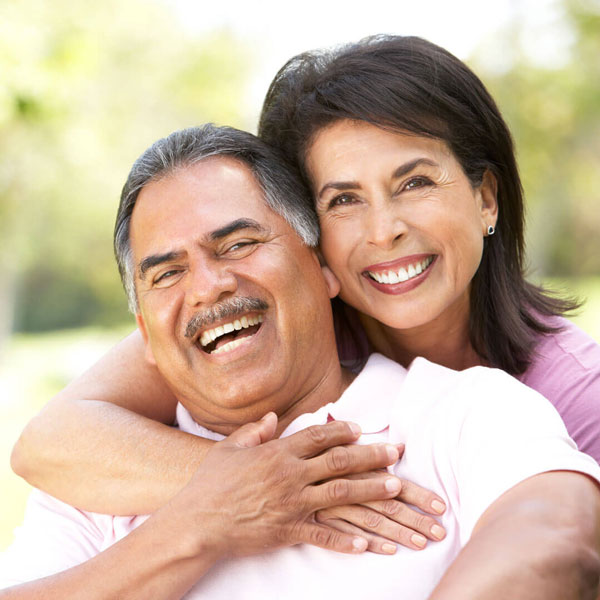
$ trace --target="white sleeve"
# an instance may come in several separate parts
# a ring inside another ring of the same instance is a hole
[[[66,570],[83,562],[99,553],[103,547],[104,536],[93,515],[76,509],[38,490],[34,490],[28,499],[23,525],[15,529],[15,538],[12,544],[0,557],[0,589],[37,579]],[[110,520],[108,516],[103,517]]]
[[[561,418],[551,403],[539,394],[501,371],[486,369],[473,369],[474,376],[465,380],[466,385],[460,388],[464,411],[455,466],[455,471],[460,497],[461,542],[466,544],[476,523],[486,509],[505,492],[517,484],[534,475],[544,472],[562,470],[583,472],[600,482],[600,468],[594,459],[578,451],[576,445],[569,437]]]

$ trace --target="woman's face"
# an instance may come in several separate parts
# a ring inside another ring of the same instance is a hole
[[[487,172],[480,187],[473,188],[457,160],[443,141],[424,137],[394,133],[363,122],[342,120],[320,131],[309,148],[307,163],[322,231],[321,249],[328,265],[340,281],[342,299],[362,312],[395,329],[408,329],[436,321],[468,316],[470,283],[480,263],[487,226],[497,224],[496,180]]]

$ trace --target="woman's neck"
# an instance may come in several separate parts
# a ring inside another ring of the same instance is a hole
[[[485,364],[484,360],[477,354],[471,344],[469,334],[468,311],[459,306],[449,309],[442,315],[430,322],[410,329],[395,329],[387,326],[364,314],[358,315],[373,349],[406,367],[418,356],[423,357],[430,361],[455,370],[461,370],[471,367]]]

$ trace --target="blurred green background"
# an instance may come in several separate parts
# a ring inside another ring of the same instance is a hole
[[[190,27],[185,18],[185,4],[138,0],[74,3],[67,0],[25,0],[0,4],[0,271],[0,488],[3,492],[0,516],[0,551],[10,542],[13,527],[20,521],[28,486],[11,473],[8,464],[10,449],[23,425],[53,394],[133,328],[112,256],[111,235],[120,190],[132,162],[153,140],[179,128],[207,121],[253,129],[266,84],[257,92],[257,73],[274,59],[272,51],[222,23],[213,29]],[[491,34],[477,40],[464,57],[488,85],[514,131],[528,204],[528,246],[532,278],[588,299],[575,321],[600,341],[600,4],[594,1],[557,0],[547,3],[561,20],[551,61],[540,50],[522,13],[515,9]],[[404,24],[392,33],[423,35],[453,50],[452,46],[416,25]],[[329,43],[355,39],[341,31]],[[390,31],[389,24],[360,34]],[[294,49],[276,60],[276,67],[298,49]]]

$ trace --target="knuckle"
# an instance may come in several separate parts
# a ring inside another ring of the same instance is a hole
[[[371,529],[378,529],[383,523],[384,518],[382,514],[377,512],[371,511],[367,511],[363,518],[364,525]]]
[[[350,491],[349,486],[349,481],[342,479],[337,480],[333,481],[329,484],[329,492],[330,500],[338,502],[339,501],[343,501],[347,499],[349,495]]]
[[[296,465],[288,464],[282,464],[271,470],[271,482],[273,486],[283,486],[287,487],[290,483],[297,480],[300,474],[300,469]]]
[[[393,499],[389,499],[381,502],[381,511],[386,514],[391,516],[395,516],[401,513],[404,506],[401,502]]]
[[[349,453],[347,449],[342,447],[335,447],[326,454],[326,461],[328,469],[336,473],[342,472],[350,467],[351,461]]]
[[[304,430],[306,434],[314,444],[318,445],[322,445],[327,440],[327,435],[324,426],[313,425]]]
[[[319,527],[312,530],[311,535],[311,540],[313,544],[318,546],[325,547],[331,546],[337,536],[335,531],[331,529],[323,528]]]
[[[429,520],[430,522],[430,518],[423,515],[417,513],[415,516],[414,521],[414,527],[415,527],[420,530],[428,530],[430,525]]]

